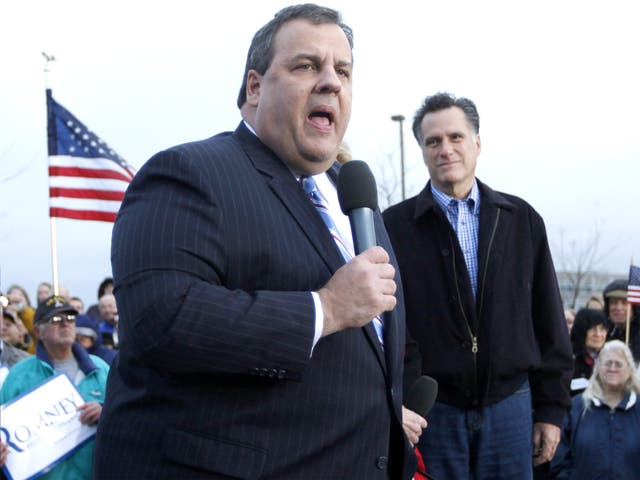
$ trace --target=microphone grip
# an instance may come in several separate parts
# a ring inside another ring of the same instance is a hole
[[[348,215],[352,232],[355,254],[357,255],[369,248],[376,245],[376,239],[373,215],[373,210],[366,207],[355,208],[350,211]]]

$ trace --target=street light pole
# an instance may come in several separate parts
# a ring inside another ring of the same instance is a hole
[[[406,196],[405,191],[405,178],[404,155],[404,143],[403,126],[403,122],[406,118],[402,115],[391,115],[391,120],[399,122],[400,147],[401,169],[401,184],[402,200],[405,200]]]

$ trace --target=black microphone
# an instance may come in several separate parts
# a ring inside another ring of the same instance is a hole
[[[378,206],[378,199],[376,181],[369,167],[365,161],[351,160],[342,165],[338,176],[337,193],[342,212],[349,217],[356,256],[368,248],[376,245],[376,240],[373,216],[373,212]]]
[[[438,384],[436,380],[429,376],[424,375],[417,379],[412,386],[404,402],[405,407],[417,413],[425,418],[433,406],[436,400],[438,392]]]

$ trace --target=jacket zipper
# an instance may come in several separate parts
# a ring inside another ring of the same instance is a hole
[[[456,253],[455,246],[451,240],[451,246],[453,266],[454,276],[454,282],[456,286],[456,289],[459,306],[463,316],[471,341],[471,350],[473,354],[474,369],[476,382],[477,384],[477,363],[478,341],[471,328],[464,308],[462,303],[458,280],[457,276],[456,261]]]
[[[477,367],[478,339],[472,330],[467,317],[462,303],[457,275],[455,247],[451,239],[451,247],[453,264],[454,276],[459,306],[465,321],[471,342],[471,352],[473,353],[474,373],[474,393],[477,398],[477,380],[478,376]],[[484,289],[490,254],[499,221],[501,209],[498,209],[496,218],[490,239],[486,257],[485,268],[483,273],[482,286],[480,294],[480,302],[479,315],[481,315],[484,297]]]

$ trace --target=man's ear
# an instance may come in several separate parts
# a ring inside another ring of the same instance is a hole
[[[254,107],[258,106],[260,93],[260,88],[262,76],[256,70],[250,69],[247,74],[246,98],[247,98],[246,102],[250,105]]]

